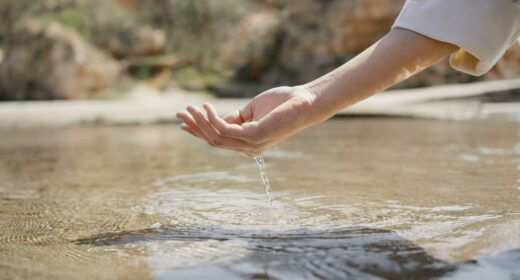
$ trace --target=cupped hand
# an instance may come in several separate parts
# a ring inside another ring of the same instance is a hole
[[[212,105],[207,103],[203,105],[203,110],[190,104],[185,111],[178,112],[175,116],[184,122],[180,128],[196,137],[203,139],[211,146],[239,151],[251,156],[259,155],[264,151],[313,123],[313,110],[314,95],[304,87],[278,87],[266,91],[255,97],[245,106],[221,118]]]

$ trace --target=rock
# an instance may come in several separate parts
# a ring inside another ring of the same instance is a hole
[[[187,82],[183,81],[180,85],[184,88],[191,90],[209,90],[221,97],[238,97],[253,96],[258,93],[260,80],[274,63],[273,59],[277,57],[274,53],[278,50],[277,41],[281,32],[282,15],[275,9],[271,7],[267,8],[263,5],[255,6],[255,12],[239,18],[237,22],[230,22],[225,20],[214,22],[209,28],[216,33],[212,36],[217,38],[213,44],[207,47],[207,52],[211,54],[211,67],[219,73],[219,79],[193,79]],[[226,78],[234,76],[231,81]]]
[[[399,12],[404,0],[376,0],[354,1],[330,0],[326,1],[310,0],[293,1],[289,0],[272,2],[264,0],[266,5],[272,7],[269,11],[254,10],[240,22],[234,32],[236,39],[230,52],[234,57],[235,62],[227,64],[233,66],[239,61],[246,62],[234,70],[234,81],[237,85],[216,86],[220,94],[234,96],[240,93],[222,92],[221,89],[240,89],[239,84],[246,84],[245,89],[252,89],[250,82],[255,81],[259,83],[258,90],[264,89],[268,86],[283,85],[293,85],[307,82],[322,75],[340,65],[376,41],[388,31]]]
[[[140,7],[138,0],[117,0],[118,3],[122,6],[128,9],[129,10],[134,11],[138,11]]]
[[[114,34],[106,34],[101,36],[97,41],[97,45],[102,48],[105,49],[115,56],[121,58],[125,57],[148,56],[158,54],[164,51],[166,44],[166,34],[161,30],[146,26],[139,26],[133,28],[121,31]]]
[[[222,69],[229,68],[237,69],[242,67],[241,71],[245,71],[246,73],[241,74],[243,79],[251,79],[255,80],[262,76],[267,67],[275,62],[272,59],[277,48],[276,40],[277,40],[281,30],[281,16],[277,12],[270,10],[261,10],[241,19],[237,25],[230,29],[227,29],[227,34],[219,34],[218,37],[225,39],[220,42],[218,47],[219,52],[216,58],[217,67]]]
[[[2,63],[4,56],[4,52],[1,48],[0,50],[0,65]]]
[[[500,61],[494,66],[486,76],[487,79],[497,79],[512,78],[516,78],[519,76],[520,54],[520,41],[516,42],[504,55]]]
[[[379,0],[349,1],[333,0],[325,1],[309,0],[295,1],[285,0],[282,8],[286,14],[282,23],[282,39],[277,57],[268,74],[264,79],[265,83],[280,84],[295,84],[307,82],[333,69],[346,61],[376,41],[389,31],[392,24],[399,12],[404,1],[400,0]]]
[[[222,44],[220,48],[227,48],[229,53],[224,53],[221,57],[231,57],[222,65],[227,65],[235,75],[231,81],[212,87],[218,94],[223,96],[252,95],[245,90],[253,90],[253,83],[257,84],[257,93],[268,87],[283,85],[295,85],[308,82],[338,67],[374,43],[388,32],[404,4],[404,0],[366,0],[360,1],[324,0],[284,0],[280,1],[262,0],[264,9],[253,9],[241,20],[232,33],[237,38],[228,44]],[[396,88],[429,86],[451,83],[457,83],[518,77],[518,64],[520,60],[520,46],[515,45],[489,73],[482,77],[475,77],[453,70],[446,60],[424,71],[397,85]]]
[[[26,21],[21,25],[13,42],[6,51],[4,60],[0,67],[0,100],[28,100],[51,99],[73,99],[84,98],[98,91],[114,86],[122,76],[122,66],[115,60],[108,56],[98,49],[88,44],[74,31],[56,22]]]

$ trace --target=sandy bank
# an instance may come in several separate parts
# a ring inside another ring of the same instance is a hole
[[[128,99],[116,100],[48,101],[14,102],[6,102],[0,103],[0,129],[28,128],[39,127],[59,127],[75,125],[114,125],[147,124],[166,122],[177,122],[173,114],[191,104],[201,104],[205,102],[212,102],[221,113],[229,112],[245,104],[248,99],[217,99],[209,95],[181,91],[168,93],[158,93],[143,86],[135,89]],[[520,114],[520,103],[511,102],[501,103],[483,103],[478,101],[478,97],[491,94],[501,94],[515,90],[520,90],[520,79],[474,83],[470,84],[441,86],[427,88],[389,91],[378,94],[337,114],[343,116],[362,115],[404,116],[464,120],[497,115],[505,115],[517,118]]]

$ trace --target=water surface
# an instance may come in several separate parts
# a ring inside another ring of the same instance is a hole
[[[518,123],[503,121],[452,122],[405,119],[343,119],[332,121],[304,132],[264,155],[272,187],[273,204],[270,208],[255,159],[209,147],[171,126],[80,128],[0,132],[0,278],[87,279],[98,278],[157,279],[311,279],[372,278],[401,279],[405,278],[508,279],[520,276],[520,127]]]

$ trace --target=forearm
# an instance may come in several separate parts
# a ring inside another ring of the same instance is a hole
[[[176,115],[185,122],[181,128],[195,136],[205,140],[211,145],[243,152],[249,155],[255,155],[309,126],[327,119],[343,108],[387,88],[433,64],[456,50],[455,46],[430,39],[416,33],[402,29],[394,29],[381,40],[339,68],[314,81],[299,87],[280,87],[269,90],[257,96],[244,107],[221,119],[208,103],[204,107],[206,113],[193,106],[189,106],[185,112],[180,112]]]
[[[348,62],[335,70],[303,86],[314,95],[313,106],[317,123],[330,117],[343,108],[384,90],[428,67],[455,51],[456,47],[450,44],[434,40],[411,31],[403,29],[394,29],[379,41]]]

